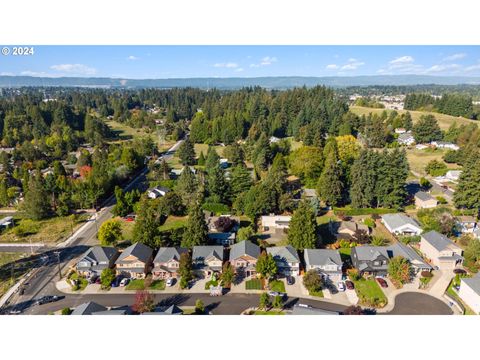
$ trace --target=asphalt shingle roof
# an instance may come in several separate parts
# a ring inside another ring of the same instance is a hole
[[[204,260],[212,256],[213,256],[221,260],[223,260],[223,246],[219,245],[216,245],[212,246],[193,246],[192,261],[195,261]]]
[[[357,255],[357,259],[360,261],[367,261],[376,259],[378,256],[382,255],[388,259],[389,257],[387,250],[387,247],[379,246],[356,246],[355,249]]]
[[[123,251],[120,255],[116,262],[117,264],[121,264],[124,263],[124,259],[131,255],[135,256],[136,257],[141,261],[143,262],[147,262],[151,256],[153,252],[153,250],[149,247],[141,243],[135,243],[130,246]]]
[[[108,310],[107,309],[107,308],[97,303],[90,301],[91,302],[87,302],[80,305],[75,308],[71,315],[92,315],[92,313],[104,311]]]
[[[300,261],[297,251],[292,247],[292,246],[288,245],[286,246],[282,246],[270,247],[266,249],[267,253],[272,255],[275,260],[277,261],[281,260],[290,263],[299,263]]]
[[[457,247],[449,238],[444,235],[439,233],[433,230],[421,235],[423,236],[421,237],[423,238],[437,250],[442,251],[453,245]]]
[[[468,285],[476,294],[480,296],[480,274],[477,274],[477,275],[471,278],[462,278],[461,281]]]
[[[234,260],[242,256],[247,255],[257,259],[260,254],[260,247],[248,240],[244,240],[244,241],[235,244],[231,247],[230,254],[230,261]]]
[[[421,228],[419,223],[417,221],[410,217],[404,214],[400,213],[395,213],[397,214],[386,214],[382,216],[383,221],[388,224],[390,228],[395,229],[408,224],[416,227]]]
[[[177,260],[178,262],[180,259],[180,255],[188,251],[188,249],[179,247],[161,247],[158,252],[156,256],[155,255],[154,263],[165,263],[173,259]]]
[[[342,261],[338,250],[322,249],[305,249],[304,253],[306,265],[321,266],[333,263],[340,266],[342,265]]]
[[[423,201],[434,200],[436,199],[428,193],[421,191],[417,192],[414,196]]]
[[[112,258],[118,254],[118,250],[112,247],[93,246],[85,252],[81,259],[83,259],[87,258],[97,262],[109,262]]]

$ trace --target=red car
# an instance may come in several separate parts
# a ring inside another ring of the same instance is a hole
[[[349,290],[353,290],[354,288],[354,283],[352,281],[346,280],[345,283],[347,289]]]
[[[382,278],[378,277],[376,279],[378,283],[379,283],[382,288],[387,288],[388,286],[387,282]]]

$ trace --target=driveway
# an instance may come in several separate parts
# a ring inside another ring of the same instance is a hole
[[[395,304],[393,310],[385,314],[396,315],[452,315],[453,312],[449,306],[442,301],[429,295],[416,292],[407,292],[399,294],[395,298]]]

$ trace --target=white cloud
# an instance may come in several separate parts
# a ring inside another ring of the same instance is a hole
[[[390,61],[389,64],[393,65],[404,64],[412,63],[414,62],[414,58],[411,56],[401,56],[403,57],[398,57]]]
[[[216,63],[212,66],[219,68],[237,68],[238,66],[238,64],[233,62],[229,62],[225,63]]]
[[[264,57],[263,57],[259,63],[251,63],[250,66],[252,68],[257,68],[263,66],[268,66],[278,61],[277,57],[266,56]]]
[[[477,64],[469,66],[464,69],[465,71],[466,72],[470,72],[480,70],[480,63]]]
[[[242,72],[245,70],[242,68],[237,68],[233,71],[238,72]]]
[[[83,64],[60,64],[56,65],[52,65],[50,68],[56,71],[63,73],[79,75],[93,75],[96,73],[96,69]]]
[[[14,76],[14,73],[10,72],[0,72],[0,76]]]
[[[132,61],[139,60],[140,58],[133,55],[131,55],[127,57],[127,60]]]
[[[354,58],[349,58],[347,64],[345,64],[342,66],[341,66],[340,70],[355,70],[359,67],[363,65],[365,65],[365,63]]]
[[[454,70],[458,71],[461,67],[460,65],[456,64],[436,64],[425,70],[425,73],[436,73]]]
[[[40,72],[28,70],[27,70],[19,72],[21,73],[19,74],[23,76],[41,77],[55,77],[55,75],[45,72]]]
[[[336,64],[330,64],[326,66],[326,69],[330,70],[334,70],[339,68],[340,67]]]
[[[465,53],[455,53],[457,54],[453,54],[442,59],[442,61],[448,62],[462,59],[466,57],[468,55]]]

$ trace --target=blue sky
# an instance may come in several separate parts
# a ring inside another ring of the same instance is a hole
[[[294,76],[343,76],[393,74],[457,75],[480,76],[480,46],[34,46],[34,56],[9,56],[0,55],[0,75],[62,76],[103,77],[131,78],[135,79],[150,78],[223,77]]]

